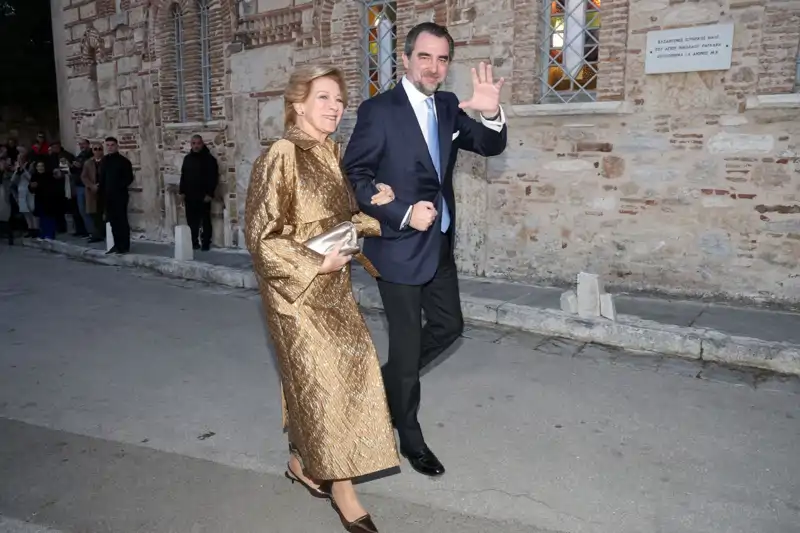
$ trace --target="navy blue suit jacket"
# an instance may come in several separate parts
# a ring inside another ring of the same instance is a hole
[[[456,209],[452,176],[459,148],[484,156],[500,155],[506,147],[507,127],[497,132],[472,119],[458,107],[459,101],[454,93],[437,91],[434,98],[437,112],[442,178],[440,183],[416,116],[403,86],[399,82],[395,88],[363,102],[359,107],[356,124],[343,159],[344,170],[353,186],[360,210],[381,222],[381,237],[364,238],[364,253],[375,266],[383,279],[388,282],[411,285],[422,285],[431,280],[437,271],[440,256],[442,216],[440,206],[442,195],[446,201],[451,215],[450,233],[455,229]],[[409,207],[419,201],[431,201],[439,212],[435,223],[424,233],[409,227],[399,230]],[[376,182],[390,185],[395,193],[395,201],[382,206],[371,206],[371,198],[377,191]]]

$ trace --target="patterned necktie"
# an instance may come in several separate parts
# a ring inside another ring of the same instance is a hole
[[[428,135],[427,140],[428,149],[441,184],[443,178],[440,166],[440,154],[438,128],[438,123],[434,108],[434,98],[431,96],[425,100],[428,109],[427,124]],[[441,229],[442,233],[446,233],[450,224],[450,216],[448,207],[442,193],[442,201],[441,205],[442,221]]]

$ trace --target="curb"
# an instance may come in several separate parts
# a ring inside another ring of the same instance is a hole
[[[529,332],[541,335],[562,337],[616,347],[637,352],[656,352],[664,355],[722,363],[800,376],[800,345],[738,336],[711,329],[668,325],[628,315],[618,315],[617,321],[583,318],[554,309],[538,308],[462,294],[462,308],[465,319]],[[45,241],[34,239],[21,239],[23,246],[56,253],[80,260],[104,265],[142,268],[168,277],[210,283],[229,287],[258,290],[258,284],[253,272],[196,261],[179,261],[172,258],[134,254],[107,256],[104,251],[91,249],[60,241]],[[383,310],[377,286],[353,281],[354,294],[359,305],[366,309]]]

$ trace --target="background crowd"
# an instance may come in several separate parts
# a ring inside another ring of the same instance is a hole
[[[105,221],[111,222],[115,240],[114,252],[125,253],[129,250],[130,234],[127,218],[128,188],[134,179],[130,161],[119,153],[117,140],[112,137],[106,138],[105,145],[80,139],[76,155],[65,149],[58,140],[49,144],[43,133],[39,133],[30,147],[19,146],[16,139],[10,139],[0,149],[0,219],[9,242],[13,243],[15,232],[23,232],[34,238],[55,239],[57,235],[69,232],[90,242],[99,242],[105,240]]]

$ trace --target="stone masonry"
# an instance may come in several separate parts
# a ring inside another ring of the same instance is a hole
[[[795,76],[800,32],[800,0],[642,0],[604,0],[600,3],[599,60],[595,102],[540,105],[544,1],[540,0],[395,0],[398,61],[404,35],[413,24],[429,19],[448,25],[456,41],[456,51],[447,88],[465,99],[470,93],[469,67],[488,60],[507,81],[502,99],[509,121],[509,147],[504,155],[489,160],[462,153],[457,171],[459,266],[467,274],[542,283],[570,283],[580,271],[599,273],[610,287],[800,303],[800,97]],[[215,244],[241,247],[242,210],[253,160],[282,133],[282,91],[293,67],[307,63],[334,63],[346,71],[352,103],[338,135],[346,142],[362,92],[364,1],[358,0],[208,0],[208,62],[211,74],[211,117],[204,116],[199,0],[51,0],[62,25],[68,77],[59,81],[63,100],[68,102],[72,122],[61,127],[65,142],[116,134],[136,168],[131,207],[132,226],[145,237],[168,241],[184,218],[175,196],[180,164],[191,134],[201,133],[219,160],[223,175],[215,204]],[[728,71],[644,75],[646,33],[653,30],[721,23],[735,23],[732,69]],[[182,13],[182,59],[177,61],[174,11]],[[179,118],[178,75],[183,78],[186,118]]]

